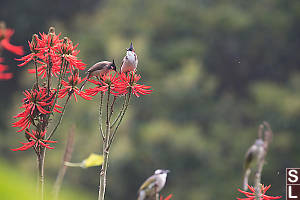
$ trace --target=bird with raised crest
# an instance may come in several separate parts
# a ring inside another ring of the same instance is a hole
[[[135,72],[138,64],[138,59],[134,49],[133,46],[132,41],[130,45],[131,46],[127,49],[126,55],[123,59],[121,69],[121,73],[125,73],[133,71],[134,72]]]
[[[166,183],[167,175],[170,171],[169,170],[157,169],[152,176],[149,177],[142,185],[139,189],[138,192],[138,200],[147,200],[156,199],[156,196],[158,196],[158,194],[164,187]]]
[[[116,66],[114,60],[112,62],[108,61],[102,61],[95,64],[88,69],[86,73],[87,73],[86,79],[83,83],[80,89],[80,91],[82,90],[88,79],[90,79],[92,77],[100,77],[106,74],[112,70],[116,71]]]

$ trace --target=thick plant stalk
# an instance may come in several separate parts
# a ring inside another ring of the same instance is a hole
[[[124,97],[124,102],[120,111],[116,119],[111,123],[110,121],[113,113],[113,109],[115,101],[116,101],[116,97],[112,100],[112,104],[110,106],[110,88],[109,86],[107,94],[106,115],[106,127],[105,132],[103,135],[102,122],[102,117],[103,93],[101,93],[100,101],[99,116],[99,121],[100,131],[103,141],[103,146],[102,150],[104,159],[100,173],[99,189],[99,193],[98,200],[104,200],[105,193],[106,187],[106,180],[108,164],[109,155],[109,151],[112,143],[115,137],[116,132],[120,125],[122,121],[128,107],[130,101],[131,93],[131,89],[129,90],[129,94]],[[117,124],[113,131],[112,132],[113,127],[116,123]]]
[[[40,200],[44,200],[44,164],[46,152],[46,148],[42,148],[38,153],[37,155],[38,159],[38,163],[39,179],[39,198]],[[63,58],[62,61],[62,63],[60,73],[59,81],[57,85],[57,91],[61,90],[60,89],[62,84],[61,85],[61,81],[63,78],[64,77],[67,66],[64,65],[65,62]],[[43,123],[41,128],[44,129],[47,127],[49,121],[50,115],[49,113],[45,118],[45,122]],[[54,99],[54,102],[50,110],[52,112],[55,106],[58,96],[58,92],[56,92]],[[54,131],[52,134],[50,134],[48,138],[49,138],[53,135]],[[48,92],[50,89],[50,88],[48,88]],[[49,87],[49,85],[47,86]],[[49,69],[49,66],[48,67]]]
[[[106,179],[108,164],[109,152],[107,148],[108,146],[110,130],[110,125],[109,116],[110,112],[109,109],[110,91],[110,87],[108,90],[107,98],[107,102],[106,123],[106,128],[103,142],[103,146],[102,150],[104,158],[104,159],[100,173],[99,193],[98,200],[104,200],[105,193],[106,187]],[[99,124],[100,126],[103,124]]]
[[[38,163],[39,179],[39,198],[40,200],[44,200],[44,163],[45,153],[45,149],[44,150],[43,148],[38,156]]]

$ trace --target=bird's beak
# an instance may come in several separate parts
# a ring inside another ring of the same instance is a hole
[[[125,50],[129,51],[133,51],[133,45],[131,41],[130,47],[127,49]]]
[[[172,171],[169,170],[165,170],[165,173],[170,173]]]

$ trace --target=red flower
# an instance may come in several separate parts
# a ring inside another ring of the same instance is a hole
[[[4,71],[5,71],[9,68],[7,67],[9,66],[0,64],[0,80],[7,80],[12,78],[13,76],[13,74],[11,73],[4,73]]]
[[[84,80],[79,77],[79,73],[77,72],[76,74],[76,71],[73,75],[69,76],[68,80],[70,80],[67,82],[63,80],[62,81],[62,85],[66,88],[64,88],[59,91],[59,98],[64,98],[68,93],[69,95],[73,94],[76,102],[77,100],[76,94],[87,100],[91,100],[92,98],[88,96],[89,95],[82,91],[79,91],[79,88],[76,86],[79,84]]]
[[[62,45],[59,49],[60,54],[66,59],[69,64],[69,71],[66,72],[70,73],[76,68],[79,70],[83,70],[86,68],[83,66],[87,65],[81,61],[81,60],[77,58],[78,53],[80,52],[77,48],[79,44],[76,44],[75,47],[70,39],[66,39]]]
[[[172,198],[172,194],[168,195],[165,199],[163,199],[163,196],[160,197],[160,200],[169,200]]]
[[[70,73],[70,71],[74,70],[76,68],[80,70],[84,70],[86,68],[82,66],[85,66],[86,64],[81,61],[83,60],[80,60],[74,55],[69,54],[71,55],[66,55],[65,58],[69,63],[69,71],[66,71]]]
[[[60,34],[56,35],[55,33],[44,34],[46,33],[40,33],[40,39],[38,35],[34,34],[31,42],[28,42],[30,47],[31,53],[21,58],[15,60],[22,61],[24,62],[18,65],[20,67],[25,65],[31,61],[34,60],[42,66],[38,66],[38,75],[43,77],[42,78],[46,77],[47,73],[47,64],[51,63],[51,75],[53,75],[57,76],[58,75],[60,71],[61,59],[60,55],[58,53],[63,40],[59,39],[60,35]],[[29,73],[35,73],[35,69],[28,69]]]
[[[59,47],[62,45],[63,39],[60,39],[60,37],[61,33],[60,32],[57,36],[54,31],[55,30],[49,31],[51,32],[47,34],[43,33],[40,33],[40,35],[41,39],[38,38],[38,42],[39,46],[38,50],[41,50],[42,53],[49,53],[49,51],[59,52]]]
[[[120,95],[122,93],[118,91],[121,90],[117,87],[122,84],[120,84],[120,79],[117,75],[117,73],[114,74],[114,75],[110,72],[105,75],[101,76],[99,80],[98,78],[98,82],[92,79],[87,80],[96,85],[98,85],[94,88],[90,88],[86,90],[86,93],[89,95],[94,96],[100,92],[101,92],[105,93],[110,87],[110,93],[116,96]]]
[[[248,185],[248,189],[249,188],[251,192],[241,191],[243,190],[238,189],[238,191],[242,193],[246,196],[248,197],[246,198],[236,198],[239,200],[254,200],[256,196],[255,191],[255,189],[251,186]],[[266,191],[271,187],[271,185],[264,187],[264,185],[262,185],[261,191],[261,195],[260,199],[263,200],[280,199],[281,197],[282,196],[278,196],[274,197],[265,195]]]
[[[129,88],[131,88],[131,92],[136,96],[139,97],[140,95],[144,95],[151,94],[152,90],[150,90],[151,86],[148,86],[137,84],[137,81],[139,81],[141,77],[141,76],[134,73],[128,73],[127,75],[124,73],[120,74],[122,81],[118,84],[116,86],[118,89],[119,94],[126,94],[129,92]]]
[[[1,24],[0,27],[0,47],[12,52],[13,53],[18,55],[22,55],[24,54],[23,47],[21,46],[17,46],[10,44],[10,39],[13,34],[14,34],[14,30],[10,29],[6,29],[4,24]],[[5,69],[6,71],[8,67],[5,65],[0,64],[0,80],[7,80],[12,78],[14,74],[10,73],[4,73]],[[4,61],[4,59],[2,58],[0,58],[0,63]]]
[[[56,143],[56,141],[45,140],[44,137],[45,139],[46,130],[44,131],[39,132],[32,130],[31,129],[32,133],[31,133],[27,130],[25,130],[25,135],[28,141],[29,142],[25,142],[27,143],[19,142],[24,145],[23,146],[16,149],[12,149],[10,150],[17,151],[24,151],[32,147],[36,150],[43,148],[54,149],[54,148],[49,146],[51,145],[46,143]]]
[[[11,36],[14,34],[14,30],[12,29],[7,29],[3,28],[5,29],[0,29],[0,46],[9,51],[17,55],[22,55],[24,54],[23,47],[21,46],[16,46],[11,44],[10,41]]]
[[[28,42],[30,47],[31,53],[21,58],[16,60],[24,62],[17,66],[23,66],[30,62],[30,61],[35,60],[39,64],[38,69],[38,74],[41,78],[45,78],[47,75],[47,67],[51,62],[51,75],[58,76],[61,70],[61,65],[68,65],[68,70],[65,72],[70,73],[76,68],[80,70],[85,69],[85,64],[81,60],[76,57],[80,50],[76,50],[78,44],[74,46],[71,40],[67,38],[61,39],[59,38],[61,34],[56,35],[54,32],[48,34],[40,33],[40,37],[35,34],[31,42]],[[36,68],[32,69],[28,69],[29,73],[36,73]],[[63,57],[67,61],[62,64]]]
[[[26,96],[23,100],[23,105],[19,108],[23,108],[26,110],[13,117],[16,118],[21,118],[20,120],[12,124],[13,127],[21,127],[21,129],[16,132],[20,132],[27,128],[29,128],[33,120],[41,115],[51,113],[50,110],[54,102],[54,93],[52,92],[48,93],[46,88],[40,88],[38,89],[31,89],[33,90],[22,92]],[[56,109],[58,108],[62,108],[60,106],[56,105],[54,107],[54,111],[58,112],[62,112]]]

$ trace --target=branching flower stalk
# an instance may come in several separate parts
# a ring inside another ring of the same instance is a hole
[[[121,117],[117,120],[117,125],[113,132],[112,130],[111,123],[111,116],[113,112],[113,110],[115,98],[110,107],[110,95],[111,97],[110,90],[110,85],[107,92],[106,111],[105,133],[104,135],[102,151],[104,158],[104,162],[103,162],[100,174],[100,178],[99,195],[98,200],[103,200],[104,198],[106,187],[106,180],[108,163],[109,155],[110,148],[114,137],[118,128],[121,123],[126,112],[127,108],[129,104],[129,98],[125,98],[128,96],[130,97],[130,93],[124,97],[127,101],[126,100],[124,109],[120,110],[119,115],[117,115]],[[101,121],[99,121],[99,126],[102,127]]]
[[[86,92],[89,95],[94,96],[100,93],[99,112],[99,130],[103,145],[102,146],[102,152],[104,159],[101,169],[100,173],[99,182],[99,189],[98,200],[104,200],[105,193],[106,189],[107,171],[109,159],[109,152],[112,144],[116,136],[117,131],[120,125],[124,118],[126,112],[128,108],[132,94],[138,97],[141,95],[151,94],[150,86],[148,86],[137,84],[137,82],[141,77],[134,72],[131,72],[127,74],[121,73],[116,72],[115,74],[109,73],[102,76],[96,81],[91,79],[90,82],[95,84],[97,87],[87,89]],[[113,120],[114,110],[118,99],[122,99],[123,97],[124,99],[123,103],[118,113]],[[106,111],[103,116],[103,112],[104,108]],[[105,98],[106,100],[103,104],[103,101]],[[106,98],[103,97],[106,95]]]
[[[46,149],[54,149],[49,145],[57,142],[50,140],[60,125],[68,103],[72,95],[73,95],[76,101],[76,94],[88,100],[92,99],[86,95],[84,91],[79,94],[79,88],[75,87],[82,82],[78,70],[83,70],[85,64],[75,56],[80,52],[76,49],[77,45],[74,46],[71,40],[66,37],[60,40],[60,34],[56,35],[53,26],[49,30],[48,34],[42,33],[40,35],[34,34],[31,42],[29,42],[31,53],[17,60],[24,62],[17,66],[23,66],[33,60],[34,65],[34,69],[28,69],[28,73],[35,73],[35,80],[32,89],[24,91],[25,98],[23,100],[23,104],[20,108],[25,109],[13,118],[21,118],[17,122],[13,123],[13,127],[20,127],[19,133],[25,131],[25,137],[28,142],[22,143],[24,145],[12,151],[23,151],[32,148],[36,154],[38,163],[39,185],[38,189],[39,193],[39,199],[44,200],[44,168]],[[59,119],[51,132],[47,134],[48,125],[55,112],[60,113]],[[64,107],[61,107],[56,104],[59,98],[63,98],[68,94]],[[57,82],[56,87],[53,87],[52,79],[57,77]],[[64,80],[67,73],[71,74],[68,82]],[[46,79],[42,84],[38,79]],[[61,112],[58,108],[64,108]],[[65,88],[61,89],[63,85]]]

